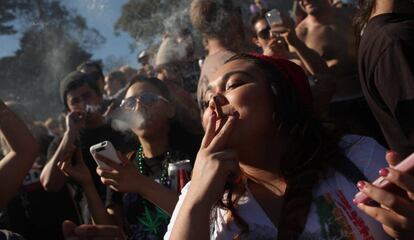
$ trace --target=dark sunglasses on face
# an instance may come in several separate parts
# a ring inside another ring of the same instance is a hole
[[[139,96],[134,96],[123,99],[120,105],[121,108],[125,110],[134,110],[138,102],[142,104],[147,106],[151,106],[159,100],[161,100],[167,103],[169,102],[167,99],[157,94],[150,92],[145,92],[138,95]]]
[[[270,38],[270,32],[271,28],[269,27],[267,27],[263,29],[257,33],[257,35],[258,37],[266,40]]]

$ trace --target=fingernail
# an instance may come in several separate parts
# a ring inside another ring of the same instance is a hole
[[[365,187],[365,182],[363,181],[359,181],[357,184],[358,189],[361,190]]]
[[[352,201],[354,205],[358,205],[358,203],[356,199],[354,198]]]
[[[383,168],[379,170],[379,175],[383,177],[385,177],[389,174],[389,170],[385,168]]]
[[[386,152],[387,156],[389,154],[397,154],[397,152],[393,150],[389,149],[391,150],[387,150]]]

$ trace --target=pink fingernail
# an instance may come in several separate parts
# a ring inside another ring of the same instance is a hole
[[[363,181],[359,181],[357,184],[358,189],[361,190],[365,187],[365,182]]]
[[[352,201],[354,205],[358,205],[358,203],[356,199],[354,198]]]
[[[379,170],[379,175],[383,177],[385,177],[389,174],[389,170],[385,168],[383,168]]]

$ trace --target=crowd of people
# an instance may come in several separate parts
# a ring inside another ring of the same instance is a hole
[[[165,33],[156,52],[143,51],[136,57],[142,68],[136,69],[126,66],[104,73],[98,61],[83,62],[60,82],[60,99],[65,110],[42,122],[35,120],[30,110],[15,102],[0,99],[0,239],[189,239],[412,239],[414,235],[414,167],[407,172],[395,167],[403,161],[414,163],[414,64],[414,2],[410,0],[361,0],[354,4],[329,0],[296,0],[294,11],[275,10],[277,22],[268,17],[274,1],[252,0],[247,13],[243,12],[239,2],[230,0],[192,0],[188,8],[193,29],[180,29],[175,33]],[[380,177],[392,183],[397,191],[381,188],[371,182]],[[202,37],[203,55],[199,60],[195,30]],[[362,202],[355,199],[357,193],[366,195],[370,201]]]

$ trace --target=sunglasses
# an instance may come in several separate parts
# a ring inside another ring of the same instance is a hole
[[[145,92],[138,95],[139,96],[134,96],[123,99],[120,105],[121,108],[125,110],[134,110],[138,102],[142,104],[147,106],[151,106],[159,100],[161,100],[169,104],[169,100],[157,94],[150,92]]]
[[[271,28],[269,27],[267,27],[263,29],[257,33],[257,35],[258,37],[266,40],[270,38],[270,32]]]

